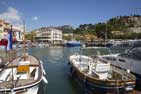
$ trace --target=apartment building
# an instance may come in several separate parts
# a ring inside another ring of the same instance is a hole
[[[45,28],[41,28],[37,30],[36,29],[36,33],[35,40],[40,43],[41,43],[41,42],[54,44],[58,44],[62,43],[62,31],[53,27],[43,27]]]

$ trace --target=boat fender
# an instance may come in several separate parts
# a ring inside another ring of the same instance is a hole
[[[42,65],[44,63],[40,60],[39,60]]]
[[[47,79],[43,76],[42,78],[44,82],[44,83],[48,84],[48,83]]]
[[[129,69],[125,70],[129,73],[130,73],[130,70]]]
[[[12,88],[11,93],[11,94],[15,94],[14,90]]]
[[[43,63],[40,59],[40,64],[41,62],[43,70],[43,74],[46,75],[46,74],[45,70],[43,66]]]
[[[43,74],[46,75],[45,69],[43,67]]]

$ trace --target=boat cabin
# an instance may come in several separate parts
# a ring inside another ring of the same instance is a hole
[[[99,79],[108,79],[109,71],[111,70],[110,65],[109,63],[96,63],[94,69],[92,70],[92,74],[93,73],[99,77]]]

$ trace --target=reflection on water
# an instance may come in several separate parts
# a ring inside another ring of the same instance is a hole
[[[39,93],[40,94],[59,94],[57,93],[64,94],[82,94],[82,92],[81,90],[74,81],[71,80],[68,75],[68,65],[67,67],[68,58],[70,55],[79,51],[76,47],[76,49],[62,48],[32,48],[33,49],[29,49],[30,54],[34,55],[39,58],[43,61],[45,70],[47,74],[47,78],[49,83],[46,85],[42,82],[40,86]]]

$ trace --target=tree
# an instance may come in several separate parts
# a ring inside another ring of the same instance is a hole
[[[31,32],[27,34],[26,33],[25,37],[27,40],[31,40],[31,42],[34,42],[34,37],[37,35],[33,32]]]
[[[68,36],[64,36],[63,34],[63,40],[69,40],[67,41],[71,40],[72,37],[70,35]]]

